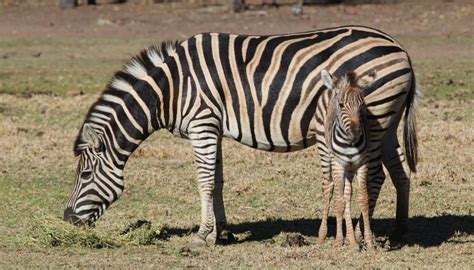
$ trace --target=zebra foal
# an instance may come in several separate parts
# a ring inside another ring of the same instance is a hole
[[[373,248],[372,235],[369,220],[369,211],[367,185],[368,163],[368,149],[369,141],[366,116],[365,117],[366,107],[364,102],[363,91],[375,78],[375,72],[368,75],[368,79],[358,78],[354,72],[350,71],[340,78],[333,78],[326,70],[322,70],[321,77],[326,87],[332,92],[329,102],[327,115],[325,121],[325,137],[331,160],[331,174],[335,191],[335,202],[337,225],[337,230],[335,246],[343,245],[342,218],[346,220],[346,236],[351,246],[357,249],[359,248],[355,238],[351,216],[352,180],[357,175],[359,207],[362,213],[364,225],[364,236],[368,248]],[[330,183],[323,183],[323,214],[319,232],[319,243],[324,242],[327,234],[327,221],[332,187]]]

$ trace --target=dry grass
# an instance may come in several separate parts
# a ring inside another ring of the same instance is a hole
[[[14,46],[16,42],[27,51],[16,59],[10,58],[1,63],[7,70],[0,73],[0,206],[2,217],[0,221],[0,268],[71,268],[189,268],[327,268],[471,268],[474,248],[473,152],[473,59],[460,59],[449,62],[432,60],[414,63],[425,93],[419,109],[419,126],[421,159],[418,174],[411,177],[410,232],[399,247],[392,249],[387,241],[394,219],[396,195],[388,177],[378,202],[373,225],[378,247],[376,251],[356,254],[345,248],[332,249],[336,223],[330,219],[330,237],[324,245],[316,245],[316,233],[320,222],[321,188],[319,162],[314,148],[294,153],[272,154],[251,149],[229,140],[224,141],[225,202],[231,230],[239,240],[236,244],[191,250],[185,248],[190,241],[199,221],[199,198],[195,181],[196,172],[189,141],[176,139],[164,131],[153,134],[132,156],[125,170],[126,192],[105,214],[94,229],[78,230],[60,221],[64,204],[70,191],[77,160],[72,156],[72,145],[86,111],[112,73],[120,64],[113,55],[120,54],[125,58],[141,44],[118,43],[107,41],[84,44],[92,51],[99,47],[103,60],[92,53],[86,56],[67,72],[70,42],[30,43],[11,39],[8,44],[0,42],[0,48]],[[138,219],[149,219],[153,223],[124,235],[119,234],[129,224]],[[287,237],[294,234],[301,235],[309,245],[285,246]],[[36,45],[53,54],[46,54],[35,62],[28,58]],[[52,90],[53,95],[25,94],[32,92],[47,93]],[[63,74],[65,79],[59,80],[57,74]],[[103,48],[114,48],[109,52]]]
[[[144,220],[139,220],[126,226],[124,229],[119,232],[111,231],[103,232],[95,230],[90,227],[86,227],[79,229],[55,216],[48,214],[36,214],[33,218],[31,227],[27,233],[29,237],[24,239],[24,245],[44,248],[59,247],[69,248],[73,247],[88,248],[92,249],[113,248],[132,246],[136,246],[159,245],[160,241],[166,240],[166,228],[158,228],[148,221]]]
[[[354,254],[346,249],[332,250],[335,221],[330,219],[330,239],[322,246],[316,245],[316,231],[320,221],[320,170],[314,148],[290,154],[271,154],[254,150],[228,140],[224,140],[225,200],[231,229],[240,241],[236,244],[190,251],[184,248],[189,243],[199,221],[199,199],[195,183],[195,170],[189,141],[176,139],[164,132],[157,133],[144,143],[131,159],[125,171],[127,188],[121,199],[108,210],[95,229],[82,231],[63,226],[59,219],[62,215],[63,205],[70,191],[76,161],[71,152],[71,146],[85,111],[95,98],[88,96],[66,97],[34,96],[30,98],[1,95],[0,146],[3,150],[0,178],[1,185],[0,196],[4,218],[0,223],[0,264],[33,267],[48,265],[52,267],[180,267],[326,267],[385,267],[389,264],[400,267],[418,267],[431,265],[441,268],[454,266],[468,269],[471,265],[474,236],[472,188],[473,101],[469,99],[463,101],[435,100],[422,103],[419,113],[420,118],[421,162],[418,174],[412,178],[411,207],[411,232],[399,248],[388,252],[386,238],[391,228],[395,210],[395,191],[388,178],[382,191],[373,225],[379,248],[373,253]],[[159,239],[151,246],[142,246],[139,236],[124,241],[118,233],[128,224],[139,217],[168,228],[166,240]],[[299,247],[283,247],[287,234],[300,233],[310,245]],[[40,235],[34,240],[38,245],[30,244],[34,235],[31,228]],[[116,249],[96,249],[96,247],[121,246]]]
[[[39,216],[35,216],[33,220],[33,225],[28,233],[30,241],[25,243],[25,245],[33,245],[45,248],[54,247],[68,247],[101,248],[109,248],[120,247],[121,243],[113,238],[109,235],[103,235],[90,228],[77,229],[73,225],[65,223],[56,216],[46,215],[41,215]]]

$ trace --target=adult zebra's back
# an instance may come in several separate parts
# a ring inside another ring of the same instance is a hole
[[[215,33],[205,33],[194,36],[178,44],[167,43],[159,47],[149,48],[133,59],[113,78],[100,98],[91,108],[75,144],[75,153],[80,156],[75,187],[67,204],[64,218],[76,223],[96,221],[111,203],[119,197],[123,190],[123,169],[130,154],[155,130],[167,129],[176,136],[191,139],[198,168],[198,183],[202,207],[201,224],[196,239],[198,243],[213,243],[226,223],[222,194],[222,160],[221,140],[224,135],[254,148],[270,151],[295,151],[317,143],[324,162],[325,152],[324,139],[320,139],[319,119],[323,119],[328,97],[319,75],[323,68],[338,77],[348,70],[353,70],[362,76],[375,69],[379,78],[366,93],[371,139],[381,141],[388,127],[397,127],[413,82],[413,72],[407,54],[391,37],[377,30],[358,26],[349,26],[295,34],[266,36],[249,36]],[[380,188],[380,172],[378,168],[374,175],[377,185],[371,196],[375,198]],[[381,147],[372,150],[375,166],[379,168]],[[395,132],[395,137],[390,143],[397,145]]]

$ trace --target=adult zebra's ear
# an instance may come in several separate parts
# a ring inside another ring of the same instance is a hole
[[[324,84],[327,88],[331,90],[334,89],[335,84],[332,76],[327,70],[323,69],[321,72],[321,78]]]
[[[99,137],[95,130],[93,129],[91,125],[86,123],[83,127],[81,136],[83,141],[92,147],[97,148],[100,146],[100,142]]]

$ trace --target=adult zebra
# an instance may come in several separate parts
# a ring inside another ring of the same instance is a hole
[[[359,26],[341,27],[295,34],[264,36],[250,36],[216,33],[198,34],[180,43],[165,43],[160,47],[151,47],[129,61],[121,71],[117,72],[99,99],[92,105],[75,143],[74,150],[79,159],[75,186],[67,203],[63,218],[77,224],[95,222],[109,205],[119,197],[123,190],[123,170],[128,157],[150,134],[159,129],[167,129],[176,136],[191,139],[198,170],[198,185],[201,202],[201,223],[195,240],[197,244],[215,243],[226,223],[222,192],[223,185],[221,140],[224,135],[256,149],[280,152],[294,151],[317,144],[322,157],[324,170],[325,150],[324,135],[320,133],[317,118],[321,118],[327,101],[327,91],[319,77],[323,67],[337,77],[350,69],[362,75],[375,68],[380,78],[367,89],[366,99],[371,137],[378,146],[371,150],[372,158],[368,176],[374,179],[370,194],[374,206],[383,179],[380,158],[392,162],[388,168],[397,189],[397,219],[402,220],[408,216],[408,178],[403,170],[395,131],[403,111],[406,107],[406,133],[409,165],[414,171],[416,160],[416,147],[413,121],[415,88],[413,72],[408,55],[393,38],[377,30]],[[384,140],[383,150],[379,145]]]

